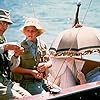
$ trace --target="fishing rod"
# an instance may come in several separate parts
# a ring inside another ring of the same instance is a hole
[[[81,5],[81,1],[79,0],[77,4],[77,9],[75,18],[74,25],[71,27],[77,26],[75,25],[79,24],[79,17],[78,19],[79,12],[79,8]],[[81,25],[80,26],[81,28]]]

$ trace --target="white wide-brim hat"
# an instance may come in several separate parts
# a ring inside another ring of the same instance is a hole
[[[8,24],[12,24],[13,23],[10,18],[10,14],[9,11],[2,9],[0,9],[0,21],[4,21],[10,23]]]
[[[27,18],[25,21],[24,25],[20,28],[20,31],[24,33],[24,28],[28,26],[34,26],[38,29],[39,33],[38,31],[38,36],[45,32],[44,28],[40,26],[39,21],[37,18]]]

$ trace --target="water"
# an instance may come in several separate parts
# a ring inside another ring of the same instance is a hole
[[[41,24],[46,30],[46,31],[40,38],[44,40],[47,44],[48,49],[52,43],[52,42],[56,37],[58,33],[66,29],[69,29],[72,25],[74,21],[74,17],[76,9],[76,4],[78,0],[16,0],[0,0],[0,8],[4,8],[5,9],[10,10],[11,14],[11,17],[14,23],[9,28],[5,33],[6,36],[8,41],[13,42],[20,42],[25,38],[23,34],[23,33],[20,32],[19,29],[23,24],[25,18],[28,17],[36,17],[40,20]],[[86,16],[83,24],[91,27],[100,28],[100,6],[100,0],[92,0],[90,7]],[[82,22],[86,13],[88,7],[91,0],[81,0],[81,5],[80,9],[79,18],[80,22]]]

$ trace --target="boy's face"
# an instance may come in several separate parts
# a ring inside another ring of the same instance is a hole
[[[37,27],[32,26],[28,26],[24,28],[24,33],[25,35],[28,40],[33,41],[35,40],[38,34],[38,29],[35,28]]]

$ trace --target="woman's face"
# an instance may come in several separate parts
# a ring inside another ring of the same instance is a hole
[[[36,39],[36,38],[38,34],[38,29],[35,28],[37,27],[32,26],[28,26],[24,28],[24,33],[27,39],[31,41],[37,40]]]

